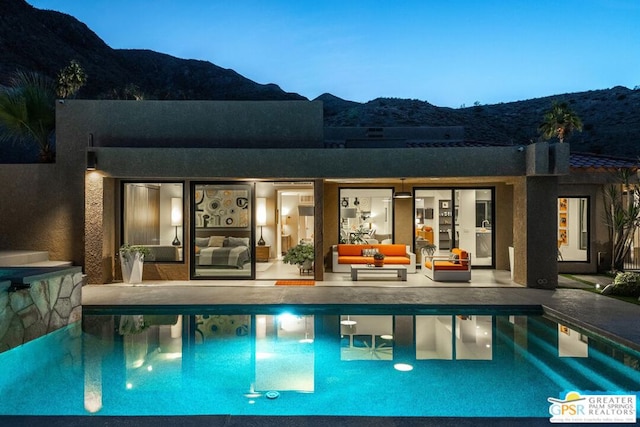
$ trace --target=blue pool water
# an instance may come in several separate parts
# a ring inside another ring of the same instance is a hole
[[[549,417],[549,398],[563,399],[568,393],[640,395],[640,354],[539,314],[449,310],[445,312],[421,311],[417,309],[388,312],[360,307],[290,307],[286,309],[253,307],[252,312],[246,309],[169,312],[158,314],[132,313],[85,314],[82,327],[79,323],[1,354],[0,395],[20,397],[0,400],[0,415],[307,415],[453,417]]]

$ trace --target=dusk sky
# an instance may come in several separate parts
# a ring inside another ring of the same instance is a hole
[[[443,107],[516,101],[565,93],[610,88],[618,85],[633,88],[640,85],[640,0],[438,0],[377,1],[351,0],[26,0],[34,7],[67,13],[82,21],[113,49],[148,49],[186,59],[204,60],[234,71],[258,83],[275,83],[287,92],[296,92],[310,99],[327,92],[345,99],[364,102],[380,97],[419,99]]]

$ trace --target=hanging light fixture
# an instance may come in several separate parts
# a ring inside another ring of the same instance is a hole
[[[401,178],[402,186],[402,190],[399,192],[395,192],[393,196],[396,199],[409,199],[413,197],[412,193],[409,191],[404,191],[404,184],[405,178]]]

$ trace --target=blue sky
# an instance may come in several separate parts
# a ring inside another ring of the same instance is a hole
[[[276,83],[285,91],[296,92],[311,99],[328,92],[345,99],[364,102],[380,97],[412,98],[447,107],[516,101],[564,93],[610,88],[619,85],[632,88],[640,84],[640,0],[386,0],[87,0],[26,0],[34,7],[67,13],[82,21],[112,48],[149,49],[182,58],[206,60],[224,68],[229,68],[258,83]]]

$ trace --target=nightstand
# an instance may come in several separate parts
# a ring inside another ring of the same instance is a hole
[[[262,246],[256,246],[256,261],[259,262],[268,262],[270,253],[270,245],[264,245]]]

